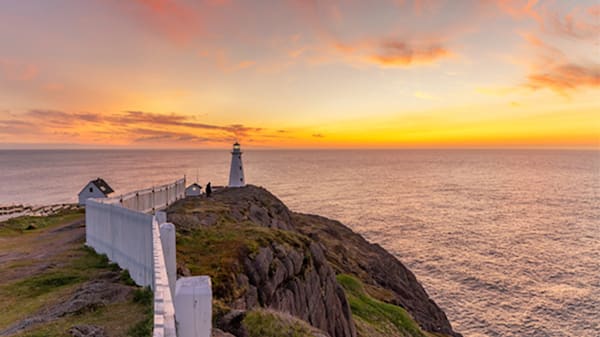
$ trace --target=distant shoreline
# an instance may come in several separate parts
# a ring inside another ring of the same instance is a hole
[[[62,203],[60,204],[55,204],[40,206],[18,204],[12,205],[0,205],[0,221],[5,221],[14,218],[24,216],[47,216],[56,214],[62,211],[76,209],[80,208],[79,204],[73,203]]]

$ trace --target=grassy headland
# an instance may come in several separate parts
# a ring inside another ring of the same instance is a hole
[[[0,223],[0,324],[0,336],[70,336],[69,331],[72,327],[84,325],[99,327],[109,336],[147,336],[151,330],[151,298],[147,301],[149,291],[133,286],[127,272],[110,263],[107,258],[84,246],[85,231],[84,226],[84,214],[81,209],[44,217],[25,216],[8,220]]]

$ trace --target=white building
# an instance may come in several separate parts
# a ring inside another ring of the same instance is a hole
[[[90,181],[78,194],[79,200],[79,205],[85,205],[86,200],[90,198],[106,198],[110,194],[115,191],[101,178],[96,178],[98,179]]]
[[[240,147],[240,145],[237,141],[233,146],[233,151],[231,152],[232,156],[229,181],[229,187],[241,187],[245,186],[245,182],[243,170],[242,159],[241,160],[242,153]]]
[[[195,183],[192,184],[186,188],[185,192],[185,196],[187,197],[196,196],[200,196],[202,193],[202,188],[199,184]]]

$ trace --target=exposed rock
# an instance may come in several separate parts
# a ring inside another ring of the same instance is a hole
[[[293,219],[297,230],[330,248],[325,251],[328,260],[332,265],[336,272],[341,273],[356,275],[366,284],[371,286],[371,295],[383,301],[405,308],[424,330],[455,336],[461,335],[454,332],[445,314],[427,294],[412,272],[408,269],[396,258],[377,244],[372,244],[339,222],[315,215],[294,214]]]
[[[393,256],[378,245],[370,243],[339,222],[318,216],[293,213],[279,200],[263,188],[249,185],[243,188],[225,189],[215,192],[212,198],[184,199],[172,205],[167,211],[169,220],[175,223],[180,234],[207,227],[209,223],[219,226],[234,224],[238,226],[253,225],[288,231],[303,238],[301,246],[274,240],[268,243],[260,242],[259,247],[241,251],[239,257],[241,268],[235,267],[231,269],[236,275],[230,278],[240,291],[232,291],[234,299],[229,298],[226,304],[236,313],[216,325],[238,337],[245,336],[242,326],[236,323],[243,321],[243,312],[258,307],[270,308],[293,315],[328,333],[332,337],[352,337],[357,334],[344,290],[336,281],[336,273],[345,273],[354,275],[362,281],[371,296],[382,301],[403,307],[424,330],[454,336],[460,336],[452,328],[444,313],[429,297],[412,272]]]
[[[228,313],[222,317],[217,320],[217,326],[221,329],[238,337],[247,337],[247,333],[244,328],[242,323],[245,317],[246,312],[243,310],[233,310]]]
[[[132,288],[116,282],[115,278],[119,279],[118,273],[107,273],[100,279],[88,282],[76,290],[74,294],[66,301],[55,306],[49,311],[49,315],[53,317],[60,317],[73,314],[78,314],[89,311],[94,311],[110,303],[125,301],[132,291]]]
[[[35,325],[52,321],[60,317],[71,315],[76,315],[90,311],[94,311],[110,303],[126,301],[132,292],[132,287],[117,283],[119,278],[119,274],[115,272],[108,272],[100,277],[99,279],[87,282],[81,286],[65,301],[44,309],[33,316],[25,319],[0,332],[0,336],[10,335]]]
[[[235,336],[229,333],[228,333],[216,328],[213,328],[212,331],[211,336],[214,337],[235,337]]]
[[[68,331],[71,336],[76,337],[105,337],[107,336],[104,329],[100,327],[92,325],[78,325],[74,326]]]
[[[333,337],[348,337],[356,335],[355,329],[347,301],[343,290],[336,280],[334,271],[327,262],[322,249],[318,244],[311,242],[304,252],[294,248],[275,243],[268,247],[261,247],[257,255],[253,258],[247,257],[244,262],[245,272],[247,276],[249,286],[245,296],[247,308],[255,307],[257,298],[261,307],[269,308],[288,313],[308,322],[313,326],[327,332]],[[242,276],[240,285],[245,285],[246,281]]]

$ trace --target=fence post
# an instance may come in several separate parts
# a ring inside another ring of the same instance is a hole
[[[177,270],[176,265],[176,241],[175,226],[171,223],[164,223],[160,225],[160,237],[164,256],[167,275],[169,282],[169,286],[172,297],[174,297],[175,293],[176,277]]]
[[[195,277],[188,277],[180,278],[176,283],[176,294],[174,299],[177,328],[178,337],[210,337],[212,326],[212,293],[210,276],[197,276]]]

